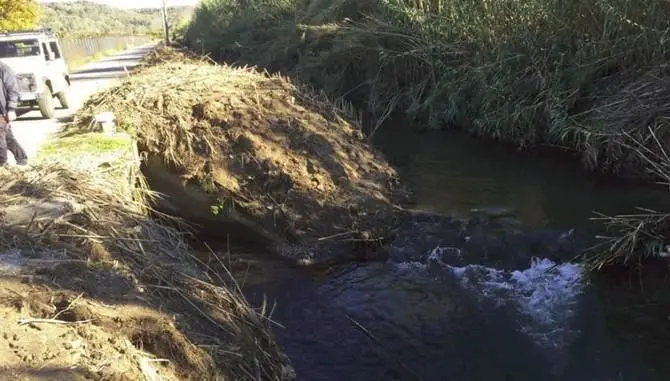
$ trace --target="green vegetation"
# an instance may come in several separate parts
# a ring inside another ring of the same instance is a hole
[[[120,134],[109,136],[97,133],[87,133],[62,137],[51,141],[40,149],[40,155],[49,157],[51,161],[55,159],[59,161],[70,162],[80,160],[84,155],[103,156],[113,155],[120,157],[119,152],[127,152],[132,145],[132,139],[130,135]]]
[[[646,164],[627,146],[631,143],[620,132],[627,131],[639,140],[648,141],[649,129],[657,131],[661,140],[666,137],[668,91],[662,84],[667,78],[669,3],[655,0],[631,2],[624,0],[576,1],[531,0],[527,1],[417,0],[358,1],[342,0],[250,0],[205,0],[198,8],[187,35],[190,47],[214,54],[214,58],[255,64],[296,76],[336,96],[349,96],[364,103],[380,120],[392,110],[400,110],[427,128],[456,127],[477,135],[515,143],[521,147],[540,144],[556,145],[579,151],[587,168],[642,176]]]
[[[85,1],[80,1],[71,3],[51,3],[42,5],[43,13],[41,22],[43,26],[50,27],[61,34],[62,38],[70,38],[84,36],[111,35],[139,35],[158,34],[162,33],[162,19],[160,11],[156,9],[127,10]],[[168,11],[168,21],[171,26],[178,27],[187,23],[193,11],[193,7],[170,7]]]
[[[39,17],[39,5],[33,0],[0,0],[0,31],[25,29],[34,27]]]

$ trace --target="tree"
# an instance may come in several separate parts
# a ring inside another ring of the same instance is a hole
[[[122,9],[88,1],[77,1],[75,2],[60,2],[42,3],[40,24],[45,27],[49,27],[64,37],[70,38],[86,36],[111,35],[145,35],[149,34],[157,36],[162,33],[162,13],[155,9]],[[168,7],[168,22],[170,26],[174,25],[177,18],[187,20],[193,10],[193,7]],[[155,4],[161,2],[159,0],[155,0]]]
[[[39,6],[35,0],[0,0],[0,31],[8,30],[8,31],[34,28],[39,20]]]

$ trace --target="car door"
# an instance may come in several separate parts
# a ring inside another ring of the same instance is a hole
[[[42,53],[44,56],[44,60],[45,70],[44,75],[47,80],[51,81],[51,89],[55,95],[61,88],[61,83],[59,83],[57,78],[54,78],[54,67],[53,52],[49,49],[49,45],[45,41],[41,41],[42,49]]]
[[[62,73],[62,77],[64,78],[68,77],[68,69],[63,52],[57,39],[52,39],[49,43],[50,48],[54,56],[54,60],[53,65],[54,63],[55,68],[59,70],[59,73]]]
[[[46,73],[47,78],[51,81],[53,94],[55,94],[63,90],[66,86],[65,78],[62,74],[62,69],[58,67],[58,60],[55,59],[55,53],[51,50],[50,45],[47,41],[42,41],[42,47],[44,54],[46,62]]]

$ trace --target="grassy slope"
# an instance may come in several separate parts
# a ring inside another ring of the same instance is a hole
[[[213,54],[216,58],[260,65],[273,70],[282,70],[324,89],[332,96],[349,96],[364,103],[380,120],[392,109],[399,109],[429,128],[456,127],[480,136],[511,142],[521,146],[544,144],[559,145],[581,153],[586,168],[643,176],[645,164],[630,147],[630,139],[620,133],[625,130],[641,140],[649,139],[648,126],[665,138],[668,113],[666,100],[670,95],[663,84],[668,72],[663,66],[669,57],[667,37],[670,9],[667,3],[651,0],[638,1],[606,0],[596,2],[535,0],[529,1],[435,1],[401,0],[355,2],[348,0],[255,0],[249,1],[205,0],[197,10],[187,37],[191,47]]]

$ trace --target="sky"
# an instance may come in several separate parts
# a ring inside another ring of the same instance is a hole
[[[105,4],[111,6],[128,9],[131,8],[157,8],[162,6],[162,0],[88,0],[86,1]],[[199,0],[167,0],[167,6],[174,6],[195,5]],[[37,0],[41,3],[49,3],[66,2],[77,1],[75,0]]]

